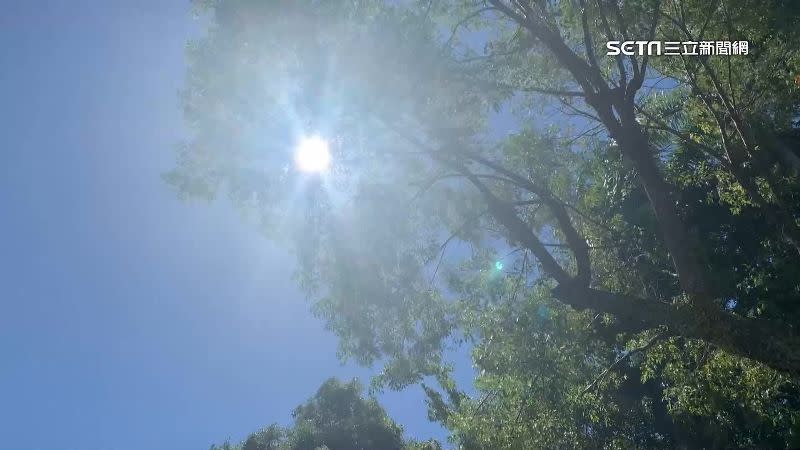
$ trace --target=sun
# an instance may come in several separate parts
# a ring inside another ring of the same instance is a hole
[[[331,162],[331,158],[328,141],[317,135],[302,138],[299,142],[296,148],[295,155],[295,164],[300,171],[310,173],[320,173],[325,172],[329,167]]]

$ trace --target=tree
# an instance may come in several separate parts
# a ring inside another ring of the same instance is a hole
[[[362,397],[362,387],[356,379],[344,384],[334,377],[324,382],[315,395],[305,403],[297,407],[293,413],[294,425],[285,429],[275,424],[248,436],[241,444],[234,445],[226,443],[221,446],[212,445],[211,450],[233,449],[238,450],[378,450],[435,450],[439,445],[433,441],[422,443],[412,441],[406,442],[402,436],[402,428],[391,420],[375,399]]]
[[[599,442],[608,447],[681,445],[702,434],[706,446],[788,444],[798,433],[797,377],[800,373],[798,230],[796,122],[800,91],[791,81],[799,71],[797,6],[789,2],[650,0],[503,1],[335,2],[223,0],[197,3],[214,15],[208,38],[193,45],[184,101],[195,135],[179,153],[178,167],[167,177],[185,195],[210,196],[223,189],[246,211],[257,215],[272,238],[293,242],[299,265],[298,279],[315,300],[314,310],[339,337],[342,354],[366,364],[387,361],[379,382],[395,389],[433,377],[445,395],[430,387],[431,417],[448,425],[465,446],[544,447]],[[752,57],[693,57],[603,56],[601,42],[635,37],[658,40],[750,39]],[[317,131],[330,137],[336,163],[327,177],[309,177],[290,168],[291,149],[299,134]],[[469,399],[453,385],[442,351],[464,341],[474,346],[484,400]],[[516,114],[521,129],[504,138],[491,137],[491,108]],[[525,319],[543,305],[563,322],[544,331]],[[532,386],[553,398],[529,399]],[[527,366],[512,356],[530,350]],[[699,426],[707,417],[716,420],[710,430]],[[508,415],[517,426],[495,424]],[[668,80],[666,90],[654,86],[661,78]]]

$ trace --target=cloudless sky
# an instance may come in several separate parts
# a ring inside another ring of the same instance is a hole
[[[284,252],[264,239],[223,200],[212,204],[182,203],[159,176],[173,164],[172,148],[184,135],[177,95],[185,69],[183,50],[187,40],[202,33],[202,23],[192,18],[188,1],[24,0],[5,2],[0,20],[0,235],[0,450],[203,449],[230,436],[235,442],[269,422],[288,423],[291,409],[312,395],[328,376],[368,378],[370,371],[339,363],[335,356],[336,341],[308,311],[308,305],[290,280],[292,264]],[[391,416],[416,438],[443,437],[443,430],[427,421],[420,389],[380,396]]]

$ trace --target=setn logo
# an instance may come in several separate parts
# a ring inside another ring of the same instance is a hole
[[[722,55],[749,55],[749,41],[608,41],[606,45],[608,56],[626,55],[680,55],[699,56]]]

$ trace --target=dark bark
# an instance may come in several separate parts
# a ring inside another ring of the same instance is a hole
[[[497,198],[479,179],[464,168],[458,169],[479,189],[487,202],[490,214],[508,230],[510,238],[517,241],[530,250],[539,261],[544,271],[560,284],[553,290],[554,297],[578,310],[590,310],[614,315],[625,332],[632,333],[665,325],[672,333],[709,342],[730,353],[758,361],[768,366],[795,376],[800,376],[800,338],[791,329],[767,322],[737,318],[721,310],[708,297],[704,297],[702,302],[694,302],[692,306],[679,307],[667,303],[593,289],[578,282],[563,269],[525,222],[517,214],[513,207]]]
[[[466,177],[480,190],[488,205],[489,211],[509,232],[509,238],[517,241],[532,252],[539,262],[546,273],[560,283],[570,283],[574,280],[560,265],[550,253],[538,237],[531,231],[529,226],[519,217],[511,205],[498,199],[477,177],[467,171],[461,169]]]
[[[712,344],[727,352],[754,360],[795,377],[800,377],[800,338],[794,330],[783,325],[759,320],[741,319],[724,312],[689,306],[683,307],[621,294],[616,294],[595,289],[571,286],[567,284],[562,284],[553,289],[554,297],[578,310],[589,309],[596,312],[610,313],[620,321],[622,328],[629,332],[634,332],[663,325],[668,327],[671,332],[681,336],[698,339]]]
[[[682,289],[698,301],[707,301],[709,294],[709,284],[706,278],[706,269],[694,249],[697,248],[679,214],[676,200],[672,187],[664,178],[657,164],[647,138],[635,121],[621,127],[617,138],[622,152],[633,164],[647,196],[659,226],[664,243],[669,252],[680,281]]]
[[[479,163],[496,171],[506,177],[518,186],[536,195],[542,204],[546,205],[553,215],[566,241],[567,247],[571,250],[576,262],[576,269],[575,282],[585,286],[589,285],[591,281],[591,262],[589,252],[589,247],[586,241],[575,228],[563,202],[558,199],[545,187],[537,185],[528,179],[520,176],[498,164],[476,155],[471,158]]]

